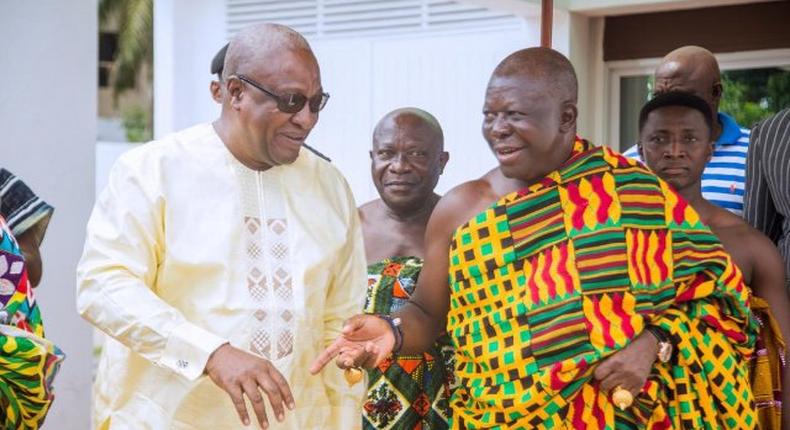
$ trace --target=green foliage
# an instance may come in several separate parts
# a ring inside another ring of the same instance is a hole
[[[773,75],[768,79],[766,87],[768,95],[768,106],[772,111],[777,112],[787,107],[790,107],[790,72],[786,71],[782,73]]]
[[[126,134],[127,141],[132,142],[146,142],[152,140],[152,132],[149,126],[150,122],[150,115],[148,110],[138,105],[134,105],[123,112],[123,116],[122,121]]]
[[[719,106],[720,110],[733,116],[738,124],[745,127],[752,127],[761,120],[790,105],[790,71],[772,68],[731,71],[722,73],[723,95]]]
[[[153,56],[153,0],[99,0],[99,21],[105,23],[112,19],[116,19],[119,26],[117,51],[113,82],[114,91],[116,96],[125,91],[135,87],[138,72],[143,65],[147,65],[150,74]]]

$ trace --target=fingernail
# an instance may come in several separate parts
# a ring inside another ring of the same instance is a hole
[[[295,405],[292,401],[291,403],[288,403],[288,406],[290,410],[294,410],[295,409]]]
[[[282,422],[284,420],[284,416],[283,414],[279,414],[278,417],[278,421]]]
[[[248,418],[244,418],[243,420],[243,424],[246,426],[247,426],[251,423],[250,422]]]

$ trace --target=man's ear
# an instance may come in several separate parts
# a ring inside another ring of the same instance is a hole
[[[568,101],[563,104],[560,121],[560,132],[565,133],[575,130],[578,114],[578,110],[575,102]]]
[[[226,78],[225,83],[228,100],[231,108],[235,110],[239,110],[242,97],[243,97],[243,88],[242,84],[240,80],[235,78]]]
[[[449,152],[445,151],[443,151],[439,154],[440,168],[440,174],[443,174],[444,170],[445,167],[449,159]]]
[[[723,87],[720,81],[716,81],[713,85],[712,90],[712,96],[714,100],[718,103],[720,100],[723,93]],[[714,117],[716,113],[717,112],[713,112]]]
[[[639,155],[639,156],[643,163],[645,162],[643,147],[640,139],[640,141],[637,142],[637,151]]]
[[[374,156],[373,150],[369,150],[369,155],[371,160],[373,160]]]

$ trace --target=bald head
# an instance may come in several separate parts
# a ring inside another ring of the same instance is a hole
[[[374,130],[373,135],[373,143],[374,147],[379,142],[382,135],[389,134],[395,129],[409,129],[421,132],[427,141],[436,145],[439,151],[443,151],[443,132],[439,123],[435,117],[428,112],[418,108],[408,107],[394,110],[387,114],[379,121]]]
[[[675,76],[680,77],[686,76],[691,77],[702,76],[709,80],[716,81],[720,80],[720,72],[719,67],[714,55],[707,49],[697,46],[685,46],[672,51],[664,57],[655,72],[656,76],[669,77]]]
[[[550,48],[537,47],[519,50],[513,53],[500,62],[494,71],[491,78],[492,81],[499,78],[512,78],[527,79],[531,81],[540,83],[554,96],[563,102],[576,102],[578,91],[577,78],[573,67],[569,60],[562,54]]]
[[[223,77],[240,74],[249,74],[249,68],[258,68],[273,64],[277,56],[290,53],[306,54],[317,66],[317,62],[308,43],[304,37],[294,30],[284,25],[269,23],[263,23],[248,27],[238,32],[228,45],[223,70]]]
[[[721,77],[719,67],[715,56],[707,49],[697,46],[685,46],[672,51],[664,57],[655,72],[655,83],[654,94],[658,95],[677,91],[689,93],[705,100],[714,114],[718,111],[718,107],[722,92]],[[718,138],[718,131],[714,129],[716,136]]]
[[[395,110],[385,115],[378,123],[374,131],[371,152],[371,171],[373,182],[384,204],[396,213],[409,216],[424,210],[430,210],[439,197],[433,192],[449,156],[443,149],[443,135],[441,127],[435,117],[426,111],[410,107]]]

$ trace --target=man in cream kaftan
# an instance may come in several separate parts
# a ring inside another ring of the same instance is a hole
[[[339,369],[317,378],[306,372],[311,359],[338,334],[344,320],[361,307],[366,284],[364,250],[355,204],[348,186],[336,168],[307,150],[294,150],[293,159],[254,170],[239,159],[223,133],[227,105],[222,118],[214,124],[201,124],[124,153],[112,169],[108,185],[97,202],[89,222],[85,250],[78,268],[78,309],[84,317],[108,335],[99,364],[94,393],[94,423],[97,429],[232,429],[244,427],[227,388],[212,374],[211,360],[229,345],[248,360],[263,362],[281,374],[293,395],[294,411],[286,410],[280,423],[267,395],[263,395],[270,429],[352,429],[358,427],[362,387],[348,388]],[[234,93],[244,95],[237,100],[256,103],[236,110],[274,108],[237,79],[231,79]],[[273,120],[297,121],[274,110]],[[256,375],[261,392],[269,382]],[[293,32],[275,25],[265,31]],[[308,105],[293,116],[307,115]],[[255,402],[247,393],[247,409]],[[257,427],[255,414],[249,414],[253,426]]]
[[[348,390],[339,370],[321,378],[307,376],[309,362],[339,331],[344,319],[359,310],[365,287],[364,254],[354,202],[346,183],[334,167],[307,150],[292,164],[258,172],[246,168],[227,151],[210,124],[202,124],[124,154],[112,170],[109,185],[99,199],[89,224],[85,253],[79,265],[79,304],[84,316],[110,335],[101,357],[95,390],[97,429],[103,424],[129,423],[130,428],[217,428],[241,427],[229,398],[206,377],[201,377],[208,355],[225,341],[271,360],[290,384],[297,408],[282,428],[351,428],[321,425],[335,422],[345,412],[358,423],[357,394]]]

